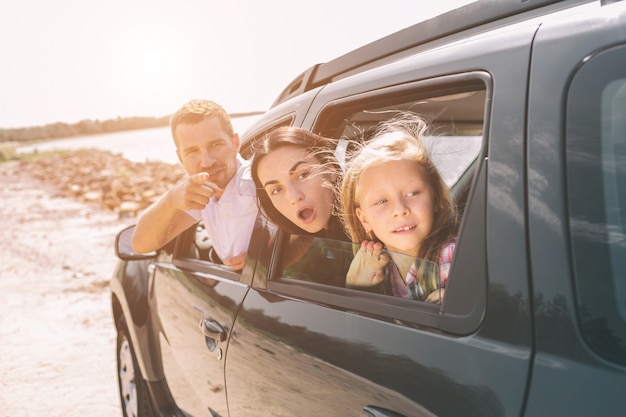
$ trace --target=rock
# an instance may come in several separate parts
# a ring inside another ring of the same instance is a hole
[[[36,178],[54,185],[62,196],[75,198],[82,201],[98,203],[104,209],[117,212],[120,217],[131,215],[135,216],[155,201],[166,191],[184,178],[186,174],[182,166],[153,161],[139,163],[129,161],[118,154],[96,150],[70,151],[39,159],[20,162],[20,168]]]

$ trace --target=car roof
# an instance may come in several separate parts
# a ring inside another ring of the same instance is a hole
[[[279,95],[271,107],[275,106],[293,97],[335,80],[343,78],[381,64],[385,59],[412,48],[444,37],[464,30],[534,10],[538,10],[546,6],[556,4],[566,7],[589,2],[595,0],[529,0],[523,1],[479,0],[408,27],[349,52],[326,63],[315,64],[296,77]],[[601,0],[604,4],[613,0]]]

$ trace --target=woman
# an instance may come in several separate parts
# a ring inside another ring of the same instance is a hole
[[[255,153],[251,168],[252,176],[257,188],[257,198],[262,211],[266,217],[280,228],[292,234],[306,235],[341,240],[348,240],[340,220],[335,214],[336,200],[334,190],[335,184],[340,176],[340,167],[334,153],[338,140],[323,137],[301,128],[293,127],[282,127],[270,132]]]

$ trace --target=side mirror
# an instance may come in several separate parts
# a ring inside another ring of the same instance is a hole
[[[130,225],[132,226],[127,227],[118,233],[116,237],[115,244],[115,250],[117,257],[121,259],[126,261],[135,260],[142,260],[154,258],[157,254],[157,252],[152,252],[144,254],[135,253],[132,246],[132,237],[135,229],[135,225]]]

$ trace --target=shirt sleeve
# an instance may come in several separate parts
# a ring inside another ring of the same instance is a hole
[[[455,249],[456,245],[456,237],[443,247],[440,253],[439,260],[439,270],[440,276],[441,288],[445,288],[447,281],[450,267],[452,262]]]

